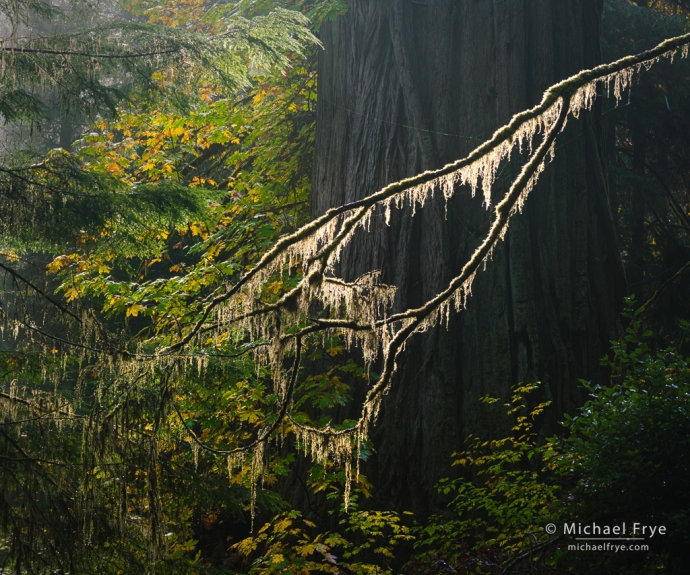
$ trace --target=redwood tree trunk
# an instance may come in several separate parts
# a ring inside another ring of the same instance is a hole
[[[583,401],[577,378],[603,381],[599,361],[618,332],[618,314],[623,298],[624,281],[610,209],[596,112],[571,123],[559,140],[557,155],[486,268],[478,274],[467,309],[451,318],[450,325],[411,340],[399,361],[398,377],[385,403],[373,440],[378,454],[365,468],[383,503],[422,512],[434,506],[434,482],[450,473],[451,452],[461,449],[468,434],[498,435],[510,429],[502,407],[493,409],[478,402],[483,395],[505,397],[517,382],[542,381],[544,396],[554,400],[549,426]],[[319,61],[317,132],[312,204],[313,214],[366,196],[388,183],[463,157],[517,112],[535,104],[545,89],[558,80],[599,63],[600,0],[350,0],[348,12],[320,29],[324,48]],[[438,292],[459,270],[487,230],[490,213],[468,189],[459,189],[447,208],[440,194],[412,219],[410,209],[395,212],[389,228],[381,215],[373,220],[370,233],[361,234],[342,258],[343,272],[351,279],[370,269],[383,269],[385,282],[399,286],[399,306],[415,306]],[[508,165],[496,187],[507,186],[516,170]]]

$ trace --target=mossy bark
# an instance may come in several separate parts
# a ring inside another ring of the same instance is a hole
[[[555,404],[543,429],[551,429],[564,412],[571,412],[584,400],[577,379],[605,380],[598,362],[619,330],[618,315],[624,295],[624,279],[609,205],[597,110],[570,124],[557,143],[557,155],[486,268],[477,277],[467,309],[451,317],[450,324],[411,340],[399,362],[398,374],[373,437],[377,454],[365,467],[383,504],[424,512],[435,506],[435,481],[451,474],[451,452],[461,449],[468,434],[501,435],[511,429],[502,407],[489,408],[478,401],[485,394],[505,398],[517,382],[542,381],[544,395]],[[394,181],[462,157],[487,138],[514,114],[538,102],[544,90],[558,80],[599,63],[600,0],[350,0],[348,12],[320,29],[325,50],[320,55],[316,147],[312,209],[315,216],[334,206],[359,199]],[[383,269],[384,281],[399,287],[398,307],[417,306],[441,290],[463,265],[488,229],[490,211],[467,189],[460,189],[447,206],[440,193],[413,218],[410,210],[395,211],[389,227],[378,213],[368,234],[361,234],[342,256],[343,271],[349,280],[371,269]],[[508,165],[498,179],[496,193],[506,190],[516,165]]]

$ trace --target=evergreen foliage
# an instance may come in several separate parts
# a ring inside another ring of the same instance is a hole
[[[237,5],[220,5],[204,13],[204,32],[192,26],[168,26],[118,14],[103,18],[98,12],[108,4],[76,1],[57,6],[40,1],[26,3],[9,1],[0,6],[10,32],[0,47],[0,111],[6,124],[28,123],[33,132],[48,119],[49,101],[56,111],[91,122],[100,114],[114,115],[122,99],[177,102],[178,107],[187,105],[184,84],[206,81],[237,94],[251,89],[250,75],[281,69],[291,63],[285,53],[301,54],[305,44],[316,41],[300,12],[279,8],[247,14]],[[5,154],[0,169],[0,206],[9,217],[4,222],[22,233],[2,232],[2,243],[30,242],[25,247],[53,250],[55,242],[71,237],[77,229],[92,233],[117,216],[129,222],[150,224],[161,214],[160,227],[183,224],[194,213],[201,216],[203,204],[198,195],[170,181],[163,186],[141,186],[137,180],[125,182],[108,174],[83,169],[79,158],[63,150],[37,162],[37,150],[19,145],[20,150]],[[90,25],[73,31],[61,31],[58,23],[79,19]],[[52,229],[36,228],[35,222],[50,223]]]

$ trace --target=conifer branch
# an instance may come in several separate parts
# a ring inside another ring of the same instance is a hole
[[[67,418],[72,419],[83,419],[84,416],[62,411],[60,407],[44,412],[40,415],[34,418],[21,420],[8,421],[0,422],[0,426],[9,425],[15,425],[27,422],[46,418],[50,415],[57,414],[56,419],[63,419]],[[33,411],[39,410],[39,406],[25,399],[0,391],[0,398],[10,402],[16,402],[21,404]]]
[[[45,331],[29,323],[16,319],[10,318],[6,311],[0,308],[0,317],[4,317],[8,320],[16,323],[22,327],[38,334],[46,338],[71,347],[92,352],[98,355],[110,355],[106,350],[100,349],[77,342],[65,339]],[[123,355],[122,351],[118,350],[112,352],[112,355]]]

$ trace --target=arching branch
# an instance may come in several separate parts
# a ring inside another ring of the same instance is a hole
[[[672,57],[679,48],[687,55],[690,34],[663,41],[654,49],[588,70],[583,71],[549,88],[538,105],[516,115],[487,141],[465,157],[436,170],[432,170],[389,184],[379,191],[363,199],[331,209],[293,233],[282,237],[240,280],[206,303],[202,315],[183,338],[159,353],[164,354],[173,353],[193,340],[214,310],[231,299],[263,273],[269,275],[277,270],[285,257],[298,250],[299,244],[310,241],[315,243],[319,234],[326,234],[324,244],[316,253],[305,258],[305,263],[319,263],[309,281],[303,280],[290,297],[310,283],[320,281],[324,262],[350,240],[355,229],[363,224],[377,205],[390,209],[390,202],[397,198],[399,203],[405,200],[422,205],[435,186],[442,186],[446,200],[452,195],[456,184],[470,184],[474,191],[481,179],[487,205],[490,201],[490,190],[498,163],[509,156],[513,149],[529,142],[536,132],[547,129],[554,119],[554,108],[559,100],[571,102],[565,113],[578,117],[581,110],[590,108],[601,83],[609,90],[613,87],[614,96],[619,100],[624,90],[630,87],[633,75],[643,67],[648,68],[662,56]],[[335,228],[344,217],[337,233],[329,238],[327,234],[329,227]]]

